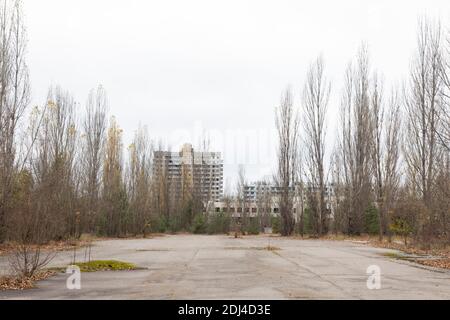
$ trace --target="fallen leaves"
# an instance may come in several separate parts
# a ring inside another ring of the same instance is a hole
[[[2,243],[4,244],[0,244],[0,256],[11,252],[14,250],[15,246],[13,244],[9,243]]]
[[[450,247],[442,248],[422,249],[415,246],[410,245],[406,246],[400,243],[392,242],[369,241],[369,244],[374,246],[383,248],[399,250],[409,254],[418,255],[432,255],[439,256],[445,258],[450,258]]]
[[[0,277],[0,291],[13,290],[25,290],[34,288],[36,282],[47,279],[55,274],[55,271],[48,270],[46,271],[41,271],[30,277],[18,277],[10,276]]]
[[[418,256],[421,258],[406,259],[426,266],[445,269],[450,269],[450,248],[448,247],[439,249],[435,248],[427,250],[412,246],[406,246],[402,243],[394,242],[381,242],[377,240],[372,240],[368,244],[373,246],[378,247],[397,250],[405,253],[411,255]]]
[[[419,260],[415,261],[419,263],[421,263],[420,264],[432,267],[446,269],[450,269],[450,259],[448,258],[445,258],[441,259],[437,259]]]

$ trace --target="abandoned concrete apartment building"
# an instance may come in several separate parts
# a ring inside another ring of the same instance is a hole
[[[245,197],[244,201],[224,199],[224,164],[221,152],[198,152],[189,144],[185,144],[179,152],[163,151],[155,151],[154,156],[154,167],[155,173],[165,172],[166,181],[170,181],[173,187],[172,191],[179,197],[182,193],[182,185],[189,185],[193,187],[195,191],[201,194],[205,209],[209,208],[217,213],[221,212],[230,214],[234,217],[239,217],[245,213],[249,216],[256,216],[260,211],[266,213],[270,212],[273,215],[279,215],[278,200],[280,192],[280,188],[270,183],[253,183],[246,185],[244,189]],[[325,197],[328,210],[332,211],[331,204],[334,198],[334,189],[332,185],[327,185]],[[301,202],[304,206],[306,202],[306,197],[301,198],[297,197],[294,201],[296,204],[293,210],[295,214]],[[297,186],[290,191],[298,195]]]
[[[167,181],[170,181],[174,189],[172,189],[176,196],[181,195],[183,186],[189,185],[197,192],[201,195],[202,200],[205,204],[209,201],[217,202],[221,200],[223,196],[223,161],[220,152],[195,152],[191,144],[185,144],[179,152],[161,151],[155,151],[154,156],[154,169],[157,174],[164,172]]]

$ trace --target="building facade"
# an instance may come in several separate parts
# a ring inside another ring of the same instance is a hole
[[[220,201],[223,196],[223,162],[221,153],[217,152],[195,152],[191,144],[185,144],[179,152],[159,151],[154,151],[154,174],[164,177],[167,182],[171,184],[171,189],[175,194],[176,197],[181,197],[187,189],[199,195],[203,202],[214,201]]]
[[[272,183],[260,182],[244,185],[244,190],[247,201],[256,201],[268,193],[275,196],[281,194],[281,188]],[[334,188],[333,184],[326,184],[325,187],[325,192],[324,196],[326,201],[331,200],[331,198],[335,196]],[[303,186],[303,194],[306,194],[308,192],[318,192],[318,190],[314,190],[314,188],[308,184]],[[302,187],[300,184],[295,187],[290,187],[290,192],[293,192],[295,196],[301,194],[300,189]]]
[[[275,216],[279,214],[279,203],[281,191],[281,188],[272,183],[260,182],[246,185],[244,188],[245,196],[245,202],[233,201],[229,203],[221,202],[217,202],[214,204],[215,212],[217,213],[221,212],[228,213],[235,217],[239,217],[245,214],[251,217],[256,216],[259,214],[269,213]],[[290,190],[293,194],[293,213],[295,218],[298,218],[298,212],[300,214],[308,205],[308,201],[307,194],[317,194],[319,190],[315,190],[309,185],[303,186],[303,192],[300,192],[301,185],[300,184],[295,187],[291,187]],[[333,184],[327,184],[325,188],[325,199],[326,209],[330,211],[331,216],[334,216],[333,207],[333,203],[336,199]]]

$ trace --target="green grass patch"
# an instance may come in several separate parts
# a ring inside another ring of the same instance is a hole
[[[99,261],[94,261],[83,263],[76,263],[75,265],[79,267],[82,273],[83,272],[87,272],[106,271],[114,271],[131,270],[135,270],[136,266],[135,265],[130,263],[112,260],[97,260]]]

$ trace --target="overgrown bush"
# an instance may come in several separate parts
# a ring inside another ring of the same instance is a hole
[[[374,235],[379,233],[379,216],[378,209],[374,206],[372,205],[366,210],[365,215],[365,229],[366,233]]]
[[[8,256],[9,264],[15,275],[21,278],[31,278],[51,261],[54,257],[56,253],[50,252],[44,252],[42,248],[50,239],[47,229],[51,222],[46,216],[40,215],[41,212],[33,206],[33,201],[36,196],[33,190],[33,180],[29,172],[23,170],[16,178],[12,200],[15,209],[13,215],[9,217],[7,233],[9,240],[14,243],[14,248],[12,254]]]
[[[246,230],[247,234],[253,235],[257,235],[261,232],[260,227],[259,218],[255,217],[250,217],[248,220],[248,224]]]
[[[393,221],[389,227],[391,232],[395,234],[403,237],[405,245],[407,245],[407,238],[411,233],[413,230],[412,226],[404,219],[399,217],[398,217],[393,220]]]
[[[195,234],[206,234],[207,232],[207,221],[204,215],[203,214],[200,214],[196,215],[193,221],[191,232]]]
[[[226,214],[221,212],[222,213],[216,213],[211,215],[208,220],[207,227],[207,233],[210,234],[227,234],[230,232],[230,228],[231,220],[230,216]]]
[[[313,232],[312,221],[312,213],[310,208],[305,208],[303,214],[303,233],[306,234],[310,234]]]
[[[390,230],[394,233],[405,238],[405,244],[408,236],[413,236],[417,242],[429,242],[431,237],[433,236],[433,228],[430,228],[432,224],[429,218],[430,214],[429,210],[423,203],[423,202],[411,196],[406,196],[398,202],[393,211],[393,215],[391,219]]]
[[[273,233],[280,233],[281,231],[281,220],[279,216],[274,216],[271,218],[272,228]]]
[[[154,217],[150,219],[150,229],[152,233],[163,233],[167,232],[168,228],[168,224],[165,218],[163,217],[161,217],[157,216],[159,217]]]

